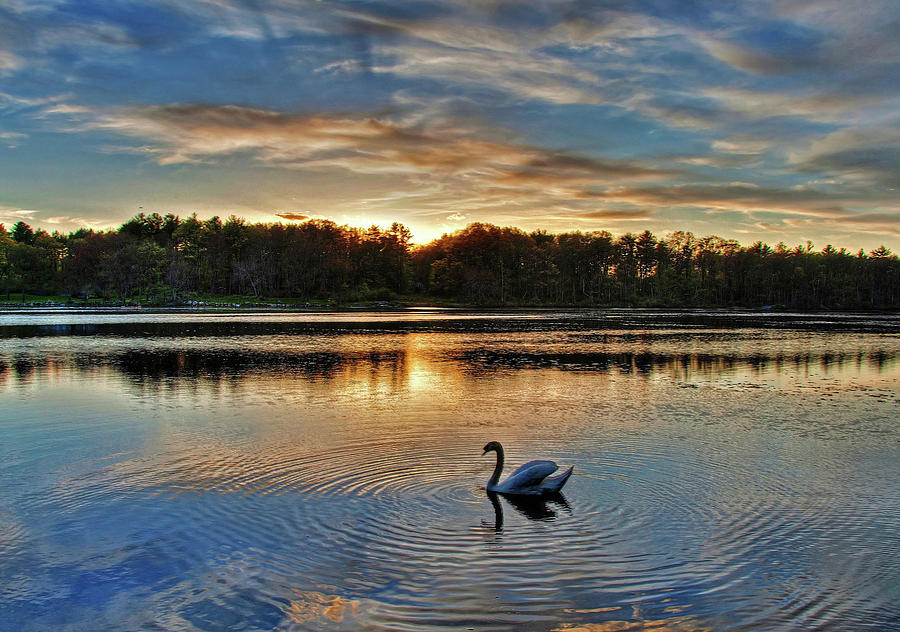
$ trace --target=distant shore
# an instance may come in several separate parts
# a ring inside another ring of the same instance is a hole
[[[213,311],[269,310],[289,312],[319,312],[400,311],[412,309],[455,310],[519,311],[572,310],[576,311],[631,310],[654,312],[663,310],[691,312],[699,310],[772,313],[857,313],[890,314],[900,313],[897,309],[836,308],[823,305],[815,309],[801,309],[778,305],[742,306],[702,305],[649,305],[526,305],[464,304],[433,300],[359,301],[347,302],[321,300],[317,301],[301,301],[294,299],[263,299],[251,297],[236,297],[230,300],[190,300],[166,303],[146,303],[130,302],[124,304],[112,301],[76,299],[68,300],[50,299],[46,300],[0,301],[0,310],[18,311],[59,310],[148,311],[184,310]]]

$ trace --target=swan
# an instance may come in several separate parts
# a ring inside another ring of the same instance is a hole
[[[572,473],[574,466],[570,467],[562,473],[556,476],[549,476],[559,469],[555,462],[544,460],[537,460],[526,463],[518,468],[507,478],[502,482],[498,482],[504,463],[504,451],[502,445],[496,441],[492,441],[484,446],[483,456],[491,451],[497,452],[497,460],[493,473],[487,483],[487,491],[512,495],[531,495],[554,494],[559,492]]]

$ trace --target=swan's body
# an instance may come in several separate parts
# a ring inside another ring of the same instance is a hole
[[[485,446],[483,455],[490,451],[496,452],[497,460],[494,471],[487,484],[487,491],[505,494],[534,495],[554,494],[559,492],[572,473],[573,466],[556,476],[549,476],[559,469],[555,462],[544,460],[537,460],[526,463],[519,467],[503,481],[499,482],[504,462],[504,453],[501,443],[492,440]]]

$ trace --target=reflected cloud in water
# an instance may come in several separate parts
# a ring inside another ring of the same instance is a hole
[[[712,632],[713,628],[702,624],[692,617],[674,617],[667,619],[656,619],[650,620],[637,617],[633,620],[614,620],[595,623],[576,623],[568,624],[563,627],[553,628],[551,632]]]
[[[346,599],[336,595],[329,595],[316,591],[308,591],[294,590],[295,597],[290,600],[284,611],[288,619],[293,623],[301,624],[316,623],[324,626],[325,620],[335,623],[342,623],[346,617],[357,617],[359,613],[359,601]]]

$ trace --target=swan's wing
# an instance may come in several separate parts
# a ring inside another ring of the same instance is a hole
[[[558,493],[564,485],[573,472],[574,466],[571,466],[562,473],[556,476],[547,477],[541,486],[545,493]]]
[[[535,467],[547,468],[544,477],[556,471],[558,467],[555,462],[547,460],[533,460],[522,465],[517,468],[510,474],[510,478],[514,477],[525,471]]]
[[[502,487],[520,489],[539,485],[545,478],[556,471],[558,467],[553,461],[541,460],[535,460],[524,464],[515,470],[502,484]]]

